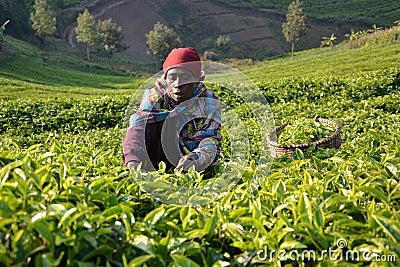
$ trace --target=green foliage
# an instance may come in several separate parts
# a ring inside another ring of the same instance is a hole
[[[34,6],[34,10],[31,14],[32,27],[36,32],[37,35],[43,39],[43,38],[51,36],[56,32],[56,19],[54,15],[52,10],[48,7],[47,2],[46,0],[35,0]]]
[[[83,13],[79,14],[78,18],[77,19],[77,26],[75,30],[76,34],[77,34],[76,38],[78,42],[81,42],[86,43],[87,55],[87,59],[89,62],[90,58],[90,47],[91,47],[95,46],[98,42],[98,34],[96,29],[96,25],[95,18],[92,16],[86,8]]]
[[[333,43],[336,39],[336,37],[333,33],[330,37],[322,37],[321,46],[321,47],[328,46],[331,52],[333,51]]]
[[[4,38],[5,26],[10,22],[8,19],[7,21],[3,23],[3,24],[0,28],[0,53],[3,49],[3,46]]]
[[[348,39],[348,41],[352,42],[356,40],[358,38],[358,34],[353,30],[355,29],[351,29],[351,33],[345,35]]]
[[[232,46],[232,42],[229,36],[221,35],[216,39],[215,45],[216,49],[223,53],[227,52],[231,47]]]
[[[398,139],[400,132],[400,65],[391,56],[397,52],[395,44],[383,47],[325,53],[305,52],[293,64],[297,71],[294,76],[289,67],[278,60],[269,62],[276,69],[262,68],[250,72],[270,104],[277,126],[295,118],[320,116],[334,120],[341,125],[343,142],[340,150],[324,150],[314,153],[297,152],[273,161],[268,174],[262,174],[258,188],[251,187],[257,171],[255,161],[244,167],[241,182],[217,202],[202,206],[182,207],[160,203],[139,187],[134,177],[121,163],[123,112],[131,97],[127,89],[135,87],[128,78],[74,72],[46,66],[34,50],[10,58],[0,65],[0,91],[3,97],[0,103],[1,137],[0,158],[0,264],[7,266],[212,266],[351,266],[380,266],[369,259],[347,260],[343,255],[349,251],[363,251],[386,257],[385,266],[397,266],[400,255],[400,186],[400,143]],[[211,86],[225,104],[233,107],[244,121],[255,128],[249,135],[257,136],[257,124],[252,124],[248,107],[233,95],[226,94],[222,87]],[[204,181],[199,174],[192,171],[188,175],[176,173],[164,177],[170,181],[190,186]],[[290,252],[314,251],[316,260],[282,258],[277,255],[279,250]],[[310,63],[324,69],[330,64],[341,69],[339,74],[315,73]],[[277,251],[273,257],[262,260],[262,252]],[[366,59],[365,54],[377,56],[380,62]],[[365,71],[353,62],[362,60],[365,65]],[[339,247],[339,239],[346,239],[347,247]],[[337,250],[332,258],[328,258],[326,250]],[[49,90],[45,100],[34,98]],[[21,98],[11,91],[25,90]],[[346,70],[353,72],[345,75]]]
[[[66,7],[65,2],[64,0],[47,0],[49,6],[58,14]]]
[[[232,41],[230,37],[225,35],[221,35],[215,40],[214,44],[214,48],[207,50],[203,53],[203,56],[204,60],[218,61],[220,60],[228,57],[230,52],[232,51],[234,46]]]
[[[24,40],[30,40],[34,36],[34,32],[32,29],[30,21],[30,16],[31,4],[26,1],[14,1],[0,0],[0,20],[1,22],[9,20],[12,20],[12,27],[7,28],[7,34],[17,37]]]
[[[5,31],[5,27],[10,21],[11,20],[7,20],[7,22],[6,20],[0,28],[0,33],[2,37]]]
[[[111,18],[103,21],[99,19],[96,24],[94,16],[90,14],[86,8],[83,13],[79,14],[77,21],[77,27],[75,31],[77,35],[77,41],[80,42],[86,43],[87,60],[90,61],[90,51],[91,47],[100,47],[100,50],[104,52],[107,56],[108,62],[110,63],[111,58],[115,53],[126,50],[127,47],[122,43],[123,39],[122,28],[113,22]]]
[[[123,39],[122,28],[112,21],[111,17],[110,19],[102,21],[99,20],[96,27],[97,27],[98,41],[102,49],[106,52],[109,63],[112,56],[115,53],[126,50],[127,47],[122,43]]]
[[[287,55],[277,59],[267,60],[250,69],[244,71],[245,74],[259,83],[266,83],[270,80],[293,79],[312,77],[325,77],[329,76],[336,77],[349,77],[354,78],[367,71],[371,71],[379,69],[386,69],[399,65],[398,56],[400,52],[400,46],[395,43],[387,43],[384,45],[371,45],[361,49],[349,50],[345,49],[341,50],[339,45],[337,50],[330,53],[322,49],[314,49],[306,51],[297,52],[294,61],[288,64]],[[290,93],[290,87],[287,92]]]
[[[282,28],[282,32],[286,40],[292,44],[291,53],[291,57],[293,61],[294,49],[295,45],[306,32],[307,28],[305,22],[305,16],[302,9],[302,3],[299,1],[295,1],[290,4],[286,16],[286,22],[283,23]]]
[[[245,262],[249,265],[264,264],[290,266],[292,260],[275,257],[262,260],[256,255],[262,251],[295,250],[300,253],[305,250],[313,250],[324,265],[350,264],[344,258],[324,259],[323,251],[330,248],[338,251],[337,240],[343,237],[347,242],[347,249],[373,251],[380,255],[391,255],[399,257],[398,241],[400,223],[398,199],[400,195],[399,187],[400,147],[398,139],[400,69],[395,68],[390,71],[378,71],[359,78],[316,79],[273,81],[264,87],[266,98],[275,100],[270,102],[277,121],[298,116],[308,116],[318,113],[339,121],[343,127],[344,143],[340,151],[326,150],[313,154],[296,153],[292,156],[274,160],[271,171],[256,191],[250,191],[249,187],[254,169],[250,165],[243,174],[243,182],[216,203],[199,207],[180,207],[159,203],[140,189],[126,168],[120,165],[120,155],[123,133],[119,125],[125,99],[121,98],[102,98],[78,101],[72,100],[24,101],[14,100],[2,101],[2,112],[19,111],[3,136],[0,157],[1,248],[0,260],[6,265],[50,262],[54,265],[121,265],[166,266],[176,263],[180,266],[236,265]],[[29,139],[24,137],[28,125],[36,127],[40,119],[48,127],[29,133]],[[101,123],[109,114],[114,116],[117,124],[109,126]],[[188,182],[188,176],[169,176],[165,178],[177,182]],[[85,125],[84,113],[98,119]],[[220,94],[222,102],[235,103],[226,95]],[[374,265],[368,261],[361,261],[362,266]],[[69,117],[72,127],[64,127]]]
[[[369,0],[338,1],[326,0],[321,0],[317,1],[313,0],[303,0],[303,7],[308,16],[313,18],[335,20],[339,22],[349,20],[355,20],[365,22],[371,24],[375,23],[384,26],[389,26],[393,25],[393,22],[398,20],[398,12],[400,8],[400,2],[396,0],[379,1]],[[249,8],[254,7],[262,9],[271,9],[276,10],[280,13],[285,14],[288,5],[294,0],[283,0],[279,1],[273,0],[217,0],[220,2],[230,5],[243,8]]]
[[[179,37],[174,30],[167,27],[159,22],[157,22],[154,26],[153,30],[146,34],[146,42],[148,49],[146,54],[153,55],[158,63],[162,62],[167,56],[172,49],[178,47],[181,42]]]
[[[203,55],[204,60],[217,61],[219,57],[217,53],[211,50],[206,50]]]
[[[292,122],[286,126],[282,132],[278,137],[278,144],[281,146],[285,146],[291,144],[302,144],[311,142],[315,142],[327,137],[333,133],[335,129],[323,123],[314,120],[304,119],[298,119]]]
[[[30,98],[37,99],[60,98],[92,98],[104,96],[125,95],[131,94],[133,89],[138,87],[144,82],[143,78],[137,78],[136,76],[110,69],[109,66],[104,66],[96,64],[88,64],[70,55],[52,53],[50,56],[53,61],[50,61],[47,53],[43,53],[35,47],[6,35],[6,41],[10,47],[6,55],[0,59],[2,61],[0,65],[0,99],[25,99]]]
[[[113,128],[123,120],[124,109],[129,103],[129,98],[121,97],[105,97],[97,100],[81,98],[82,99],[69,99],[54,101],[45,101],[47,100],[37,101],[25,100],[19,106],[14,106],[14,102],[1,100],[0,105],[1,109],[0,116],[0,120],[2,127],[0,134],[8,133],[16,136],[20,135],[26,137],[37,135],[43,132],[56,130],[61,133],[66,132],[72,132],[77,133],[102,128]]]
[[[368,30],[360,31],[356,32],[352,29],[351,33],[346,35],[348,42],[343,43],[339,45],[339,49],[357,49],[372,46],[376,46],[385,44],[396,43],[400,43],[400,26],[395,26],[385,29],[378,28],[373,24],[372,29]]]

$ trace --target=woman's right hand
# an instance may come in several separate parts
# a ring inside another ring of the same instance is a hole
[[[140,162],[136,161],[130,161],[128,162],[127,162],[126,166],[131,170],[136,170]]]

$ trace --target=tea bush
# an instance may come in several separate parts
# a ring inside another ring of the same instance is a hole
[[[245,167],[239,184],[216,202],[201,206],[181,207],[160,202],[140,188],[133,177],[121,163],[124,112],[129,100],[124,96],[103,97],[97,98],[33,100],[4,99],[0,101],[0,129],[2,144],[0,149],[0,263],[5,266],[288,266],[298,265],[325,266],[381,266],[376,258],[347,258],[343,256],[347,251],[386,257],[385,266],[398,266],[400,254],[400,172],[400,127],[399,99],[400,68],[367,73],[359,77],[286,79],[264,82],[262,89],[274,113],[276,126],[293,119],[320,116],[336,121],[341,124],[343,143],[340,150],[300,151],[273,161],[270,172],[258,187],[254,187],[253,175],[257,172],[254,161]],[[237,106],[236,110],[242,119],[251,119],[251,114],[238,100],[222,93],[221,88],[213,88],[224,102]],[[306,257],[291,259],[289,253],[279,256],[278,251],[303,253],[308,250]],[[197,173],[192,171],[181,178],[196,177]],[[271,258],[262,258],[263,253],[273,252]],[[326,253],[329,249],[334,251],[329,258]]]
[[[269,174],[261,177],[259,186],[254,186],[254,176],[258,174],[255,163],[259,155],[261,131],[249,106],[236,96],[227,94],[222,87],[211,86],[223,102],[232,107],[245,124],[250,140],[249,164],[238,171],[242,173],[239,184],[216,202],[201,206],[181,207],[162,203],[141,189],[134,178],[121,163],[124,114],[131,97],[131,89],[144,81],[128,77],[100,76],[48,66],[40,51],[27,48],[19,49],[1,59],[0,72],[0,142],[0,265],[9,266],[282,266],[381,266],[398,266],[400,254],[400,217],[399,213],[400,123],[400,68],[398,64],[398,46],[393,44],[384,49],[375,47],[368,50],[344,51],[315,56],[311,67],[307,51],[289,66],[281,60],[274,66],[257,67],[247,72],[259,85],[273,112],[276,126],[301,118],[325,117],[340,123],[343,142],[340,150],[300,151],[273,161]],[[362,252],[377,256],[386,256],[387,262],[378,262],[376,258],[344,258],[345,252]],[[175,183],[193,176],[201,181],[201,175],[192,171],[185,175],[175,176],[160,171],[165,178]],[[280,250],[301,254],[308,251],[306,257],[294,259],[277,255]],[[228,155],[230,144],[226,141],[221,154]],[[339,63],[350,61],[347,68],[338,68]],[[330,258],[325,252],[330,249],[334,251]],[[378,67],[380,71],[367,71]]]

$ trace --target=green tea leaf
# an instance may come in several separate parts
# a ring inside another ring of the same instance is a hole
[[[65,254],[63,250],[60,254],[61,255],[57,258],[54,258],[54,255],[51,253],[39,254],[35,259],[35,265],[37,266],[50,267],[59,266],[64,255]]]
[[[162,207],[160,207],[153,210],[148,214],[147,215],[147,216],[142,220],[148,224],[153,225],[154,225],[161,219],[165,212],[165,209]]]
[[[367,186],[361,186],[360,189],[362,191],[370,194],[377,199],[383,202],[384,203],[388,204],[388,199],[387,197],[381,188],[377,187]]]
[[[47,221],[42,220],[38,220],[33,223],[33,227],[42,237],[45,240],[49,247],[51,253],[54,253],[55,251],[55,244],[53,235],[50,229],[51,229],[50,226]]]
[[[6,225],[7,225],[14,222],[16,220],[12,218],[1,218],[0,216],[0,228],[5,226]]]
[[[77,208],[73,207],[75,208],[72,208],[65,212],[61,219],[60,220],[58,224],[58,228],[61,228],[65,221],[66,220],[75,212],[76,212]]]
[[[176,254],[172,254],[171,256],[173,260],[178,266],[183,267],[199,267],[201,266],[192,260],[184,256]]]
[[[304,191],[302,195],[303,196],[299,199],[298,208],[299,213],[301,220],[302,220],[309,224],[311,224],[313,217],[311,204],[307,195]]]
[[[153,247],[151,243],[151,241],[148,236],[142,235],[137,235],[131,242],[131,244],[147,253],[148,254],[154,256]]]
[[[325,237],[322,232],[319,231],[313,227],[309,225],[306,225],[307,232],[311,238],[314,244],[320,249],[328,249],[329,245],[329,243],[327,239]]]
[[[385,217],[378,215],[372,215],[373,219],[378,223],[386,234],[395,242],[400,243],[400,225],[398,221],[391,220]]]
[[[213,235],[217,225],[218,217],[217,213],[216,213],[210,217],[207,221],[204,227],[203,231],[204,235],[210,236]]]
[[[289,240],[291,241],[285,241],[280,245],[279,249],[284,250],[291,250],[296,249],[307,248],[307,245],[304,244],[300,242],[293,240]]]
[[[142,255],[144,256],[139,256],[134,259],[128,263],[128,266],[131,267],[139,267],[141,266],[149,260],[153,258],[153,256],[151,255]]]

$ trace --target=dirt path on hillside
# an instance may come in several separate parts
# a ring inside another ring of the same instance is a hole
[[[119,25],[121,25],[124,37],[124,43],[130,47],[123,54],[129,59],[148,62],[154,59],[150,56],[146,54],[147,50],[145,34],[152,30],[155,23],[159,22],[166,24],[168,23],[157,13],[158,8],[154,1],[146,0],[123,0],[114,2],[108,5],[108,1],[104,1],[100,2],[100,7],[96,8],[92,8],[91,14],[97,19],[95,20],[101,19],[102,20],[110,18]],[[77,46],[75,30],[77,26],[76,22],[65,29],[64,37],[73,48]]]
[[[159,6],[167,3],[160,0],[156,1],[152,0],[123,0],[114,3],[102,5],[100,8],[96,8],[90,13],[97,19],[103,19],[106,17],[112,17],[114,21],[121,25],[123,29],[125,41],[130,47],[127,52],[132,56],[146,61],[153,59],[146,55],[145,34],[149,32],[157,21],[166,23],[164,19],[157,13],[163,8]],[[192,16],[192,19],[202,18],[202,20],[209,18],[213,19],[220,18],[218,22],[213,22],[215,26],[222,28],[221,34],[232,35],[233,37],[250,39],[253,37],[258,40],[271,39],[271,33],[264,33],[269,31],[268,27],[257,24],[250,26],[238,25],[239,23],[232,19],[240,14],[241,16],[264,17],[268,17],[283,21],[284,18],[278,14],[268,11],[248,10],[232,7],[222,3],[204,0],[198,1],[186,1],[189,6],[193,9],[197,9]],[[76,47],[76,35],[75,30],[78,24],[75,22],[67,27],[64,33],[64,38],[72,47]],[[225,17],[229,28],[226,27],[219,22]],[[88,5],[84,3],[78,6],[82,10]],[[130,16],[129,12],[133,13]],[[130,30],[134,27],[133,31]]]
[[[263,58],[267,55],[281,54],[290,49],[289,44],[284,40],[281,30],[281,26],[285,19],[284,15],[268,9],[259,10],[254,8],[243,8],[235,7],[216,1],[206,0],[95,0],[82,2],[74,11],[82,13],[86,6],[96,19],[106,19],[110,18],[119,25],[121,25],[124,37],[124,43],[130,47],[124,52],[123,56],[134,61],[150,62],[153,58],[146,54],[147,50],[145,34],[152,30],[155,23],[160,22],[174,29],[184,35],[185,45],[189,43],[203,52],[207,49],[212,49],[215,41],[220,35],[228,35],[235,45],[236,52],[235,56],[244,57],[256,54]],[[296,47],[296,51],[320,46],[321,36],[330,36],[333,32],[337,37],[337,41],[344,40],[344,34],[350,32],[351,28],[358,29],[357,25],[350,23],[343,24],[340,30],[334,21],[324,21],[308,18],[306,22],[310,29]],[[77,46],[75,30],[77,23],[75,22],[67,27],[64,33],[64,37],[73,48]]]
[[[76,47],[75,30],[77,26],[77,22],[75,22],[75,23],[71,25],[65,30],[64,37],[68,42],[71,46],[72,47]],[[108,6],[105,7],[107,8],[102,9],[97,12],[91,14],[97,19],[103,15],[109,10],[125,4],[126,4],[126,0],[123,0],[116,3],[114,3]]]

